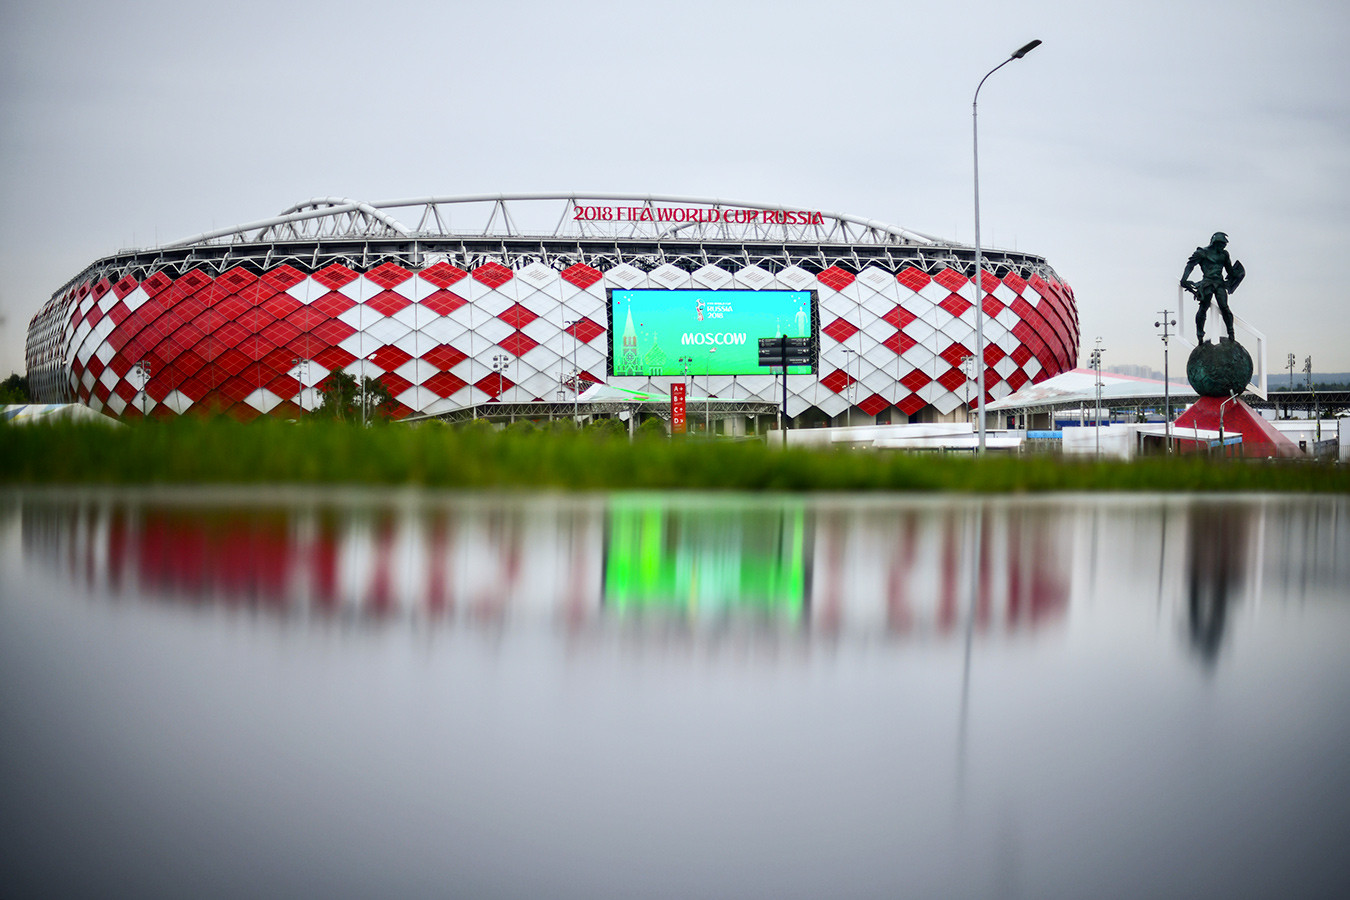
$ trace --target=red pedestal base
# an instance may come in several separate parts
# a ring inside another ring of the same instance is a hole
[[[1245,457],[1296,457],[1304,455],[1297,444],[1274,428],[1272,424],[1239,399],[1202,397],[1175,421],[1178,428],[1196,428],[1222,432],[1227,436],[1242,434],[1242,444],[1233,453]]]

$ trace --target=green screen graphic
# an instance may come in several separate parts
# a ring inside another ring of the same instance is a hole
[[[770,374],[779,370],[758,365],[758,339],[784,335],[818,340],[818,316],[813,291],[761,290],[638,289],[609,291],[609,320],[610,348],[608,372],[612,376],[677,377],[685,376]],[[811,374],[815,366],[789,366],[791,374]]]

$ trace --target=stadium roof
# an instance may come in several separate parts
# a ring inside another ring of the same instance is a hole
[[[1079,368],[1064,372],[1037,384],[1027,386],[1001,399],[989,403],[986,408],[991,412],[1037,413],[1097,405],[1097,371]],[[1102,385],[1100,399],[1102,408],[1132,407],[1142,405],[1160,405],[1170,396],[1172,402],[1190,403],[1198,397],[1197,392],[1187,383],[1171,382],[1169,387],[1163,381],[1106,373],[1100,375]]]

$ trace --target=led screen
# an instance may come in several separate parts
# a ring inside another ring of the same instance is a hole
[[[814,347],[818,339],[818,316],[814,291],[762,290],[635,289],[609,291],[609,319],[610,349],[608,371],[611,376],[675,377],[712,374],[729,375],[769,374],[781,370],[759,366],[759,339],[782,336],[811,338]],[[789,373],[810,374],[816,370],[814,364],[788,367]]]

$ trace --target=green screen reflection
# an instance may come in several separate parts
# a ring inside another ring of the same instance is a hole
[[[609,509],[606,525],[603,602],[608,610],[625,616],[658,613],[707,618],[748,615],[795,623],[806,614],[809,594],[809,563],[810,516],[802,505],[794,504],[779,508],[746,510],[673,508],[661,502],[615,501]]]

